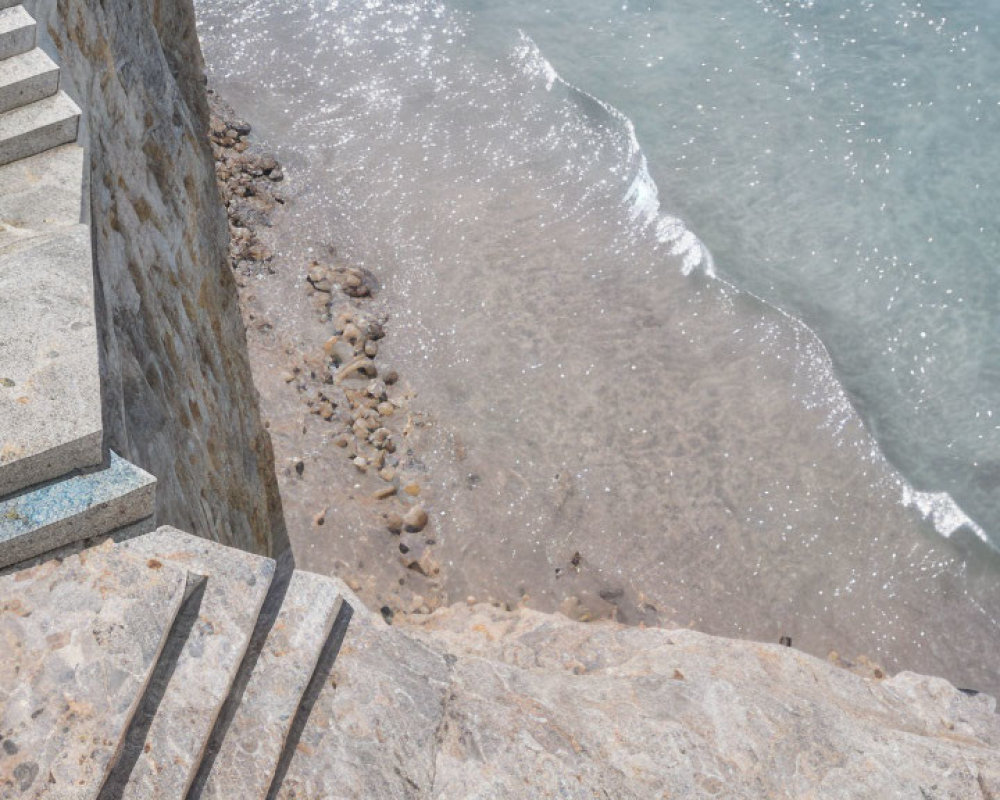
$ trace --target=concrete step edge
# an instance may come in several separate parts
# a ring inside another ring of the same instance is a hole
[[[155,510],[155,478],[112,452],[104,468],[55,480],[0,500],[0,569],[13,565],[66,546],[102,535],[152,516]]]
[[[33,17],[26,11],[22,5],[17,5],[0,10],[0,59],[6,59],[33,49],[37,42],[37,25]]]
[[[28,51],[8,58],[0,63],[0,113],[10,111],[52,96],[58,91],[60,74],[58,65],[40,48],[36,47]]]
[[[121,769],[111,776],[102,797],[118,799],[161,797],[186,797],[220,713],[230,700],[232,688],[244,666],[246,655],[260,622],[262,606],[274,588],[275,561],[232,548],[164,526],[146,535],[120,542],[117,546],[165,565],[181,566],[207,580],[198,618],[177,659],[176,665],[145,733],[145,741],[137,741],[122,761]]]
[[[61,145],[76,141],[81,111],[65,92],[59,91],[50,97],[0,114],[0,165],[37,154]]]
[[[204,800],[221,800],[232,796],[234,790],[246,799],[265,800],[280,769],[296,720],[311,710],[310,689],[317,677],[322,684],[332,665],[331,651],[338,648],[351,613],[335,582],[323,576],[297,571],[292,574],[280,608],[251,672],[228,727],[211,744],[194,785],[195,795]]]

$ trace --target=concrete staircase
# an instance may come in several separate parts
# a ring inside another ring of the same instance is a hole
[[[37,44],[36,22],[23,6],[0,0],[0,273],[0,568],[53,549],[125,526],[154,527],[155,479],[104,448],[98,344],[90,228],[81,221],[85,215],[83,188],[84,150],[75,144],[81,111],[59,87],[59,67]]]
[[[276,796],[281,766],[291,759],[293,725],[306,719],[334,660],[351,615],[335,579],[279,568],[275,562],[164,527],[135,537],[124,531],[82,549],[77,546],[43,556],[0,575],[0,632],[4,636],[5,656],[0,662],[0,794],[3,798],[143,798],[267,798]]]
[[[0,798],[117,799],[271,797],[276,793],[294,731],[300,730],[330,669],[351,614],[336,580],[308,574],[168,528],[155,529],[155,478],[104,447],[91,235],[83,193],[84,150],[76,144],[81,110],[59,88],[59,66],[37,46],[36,22],[23,6],[0,0],[0,646]]]

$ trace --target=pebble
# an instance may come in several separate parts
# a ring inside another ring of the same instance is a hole
[[[343,332],[348,325],[354,322],[355,317],[352,312],[342,312],[336,316],[335,327],[339,332]]]
[[[343,328],[343,338],[351,344],[356,346],[364,337],[359,327],[351,321]]]
[[[396,472],[395,468],[390,467],[386,467],[379,471],[379,476],[386,481],[391,481],[395,478]]]
[[[322,526],[325,524],[325,520],[328,508],[324,508],[316,514],[313,518],[313,524],[316,526]]]
[[[386,384],[380,380],[374,380],[366,387],[366,393],[371,397],[381,400],[386,397]]]
[[[385,384],[390,385],[394,384],[399,380],[399,376],[396,370],[389,370],[383,377]]]
[[[300,459],[296,459],[294,463],[294,468],[297,475],[302,476],[304,471],[304,466],[305,468],[304,462]]]
[[[365,354],[373,358],[377,356],[379,348],[377,344],[374,340],[370,340],[366,342],[364,349]]]
[[[390,484],[389,486],[383,487],[373,492],[372,497],[376,499],[384,499],[396,494],[396,487]]]
[[[378,404],[377,409],[376,409],[380,416],[387,417],[392,416],[395,411],[395,406],[389,402],[385,401]]]
[[[409,509],[402,519],[407,531],[414,532],[422,531],[426,526],[428,522],[428,516],[425,510],[421,506],[417,505]]]
[[[398,534],[402,531],[404,524],[403,517],[397,513],[393,512],[386,515],[386,527],[390,532]]]
[[[334,438],[333,443],[336,446],[342,448],[346,448],[349,442],[348,438],[345,434],[341,434]]]
[[[403,490],[406,494],[414,497],[419,495],[421,490],[419,484],[415,483],[409,483],[403,487]]]
[[[357,456],[352,462],[358,470],[363,472],[367,471],[368,463],[367,459],[362,456]]]

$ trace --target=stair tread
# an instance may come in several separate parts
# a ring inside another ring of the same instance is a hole
[[[20,5],[0,9],[0,60],[31,50],[36,44],[36,23],[29,13]]]
[[[336,583],[328,577],[297,571],[292,576],[280,610],[257,661],[242,698],[213,764],[201,798],[223,800],[235,796],[265,800],[292,723],[320,657],[329,639],[343,601]]]
[[[5,164],[18,159],[27,157],[59,145],[75,141],[81,112],[77,105],[61,90],[56,94],[21,107],[0,113],[0,164]]]
[[[66,144],[0,167],[0,184],[3,188],[0,198],[0,247],[6,238],[18,235],[17,230],[5,234],[4,227],[41,230],[50,226],[79,224],[81,220],[84,149],[77,144]]]
[[[196,771],[216,719],[241,664],[276,567],[272,560],[231,548],[163,526],[155,532],[120,543],[122,549],[208,578],[198,618],[185,645],[149,728],[144,745],[120,796],[124,798],[184,797]]]
[[[102,416],[92,271],[90,230],[88,225],[77,224],[39,233],[34,231],[0,242],[0,497],[103,461]],[[39,326],[36,320],[44,318],[47,324]]]
[[[108,466],[103,469],[69,477],[0,501],[0,569],[61,547],[88,539],[152,516],[154,512],[155,478],[112,452]]]
[[[58,88],[59,80],[59,66],[40,48],[36,47],[26,52],[12,56],[0,63],[0,111],[5,111],[26,105],[54,95]]]
[[[0,730],[5,738],[0,777],[9,778],[22,798],[95,797],[143,693],[185,594],[186,574],[181,569],[154,569],[144,560],[116,550],[109,543],[63,559],[53,559],[0,578],[0,625],[5,645],[0,664],[0,684],[7,693],[0,707]]]

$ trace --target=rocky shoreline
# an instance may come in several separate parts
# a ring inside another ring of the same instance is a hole
[[[433,500],[428,497],[426,466],[419,456],[421,428],[433,424],[411,405],[416,392],[380,355],[383,342],[392,334],[391,311],[378,303],[379,277],[370,270],[349,266],[328,246],[324,257],[305,259],[286,253],[272,238],[273,216],[286,210],[286,173],[274,155],[253,141],[251,125],[239,117],[216,93],[208,90],[212,113],[210,135],[218,183],[230,224],[230,263],[237,281],[252,360],[276,454],[283,501],[296,556],[320,553],[318,562],[309,558],[308,566],[338,575],[388,622],[425,615],[463,599],[468,606],[482,601],[511,611],[511,606],[488,597],[449,598],[443,588],[445,567],[434,556]],[[274,304],[261,303],[261,293],[280,288],[270,280],[293,285],[310,316],[309,339],[275,335]],[[313,541],[304,544],[295,531],[307,528],[316,540],[347,514],[363,520],[373,535],[356,549],[354,558],[321,558],[341,549]],[[867,678],[884,679],[887,671],[863,654],[851,659],[831,650],[829,662]],[[560,606],[564,615],[583,622],[616,618],[613,602],[603,615],[571,597]],[[322,447],[307,456],[300,455],[304,442],[319,439]],[[566,569],[580,571],[582,558],[577,552]],[[658,627],[681,627],[662,620]],[[304,412],[300,428],[295,413]],[[302,280],[284,280],[297,274]]]
[[[283,497],[285,507],[314,503],[309,528],[320,536],[332,515],[344,513],[344,501],[384,533],[381,543],[385,560],[404,571],[393,580],[392,592],[361,563],[338,562],[334,571],[389,621],[398,613],[430,613],[443,603],[431,516],[425,500],[424,467],[415,446],[415,433],[424,421],[409,407],[413,394],[407,382],[380,358],[380,344],[390,332],[389,314],[373,305],[379,286],[376,274],[344,264],[331,248],[325,258],[302,263],[269,244],[272,217],[285,206],[284,170],[275,157],[251,141],[251,125],[240,118],[214,91],[208,90],[211,110],[210,135],[220,193],[226,208],[230,231],[229,260],[236,279],[258,385],[267,386],[278,376],[284,390],[272,405],[263,391],[269,428],[275,417],[296,409],[307,411],[311,422],[302,432],[324,441],[323,458],[351,466],[338,472],[339,485],[322,487],[341,501],[334,503],[316,503],[312,491],[296,491],[305,485],[308,458],[285,454]],[[253,358],[269,340],[274,325],[259,301],[260,289],[268,280],[292,270],[306,277],[300,284],[312,318],[311,330],[324,334],[283,347],[284,362],[277,371],[266,359]],[[284,460],[280,441],[276,443],[276,462]]]

